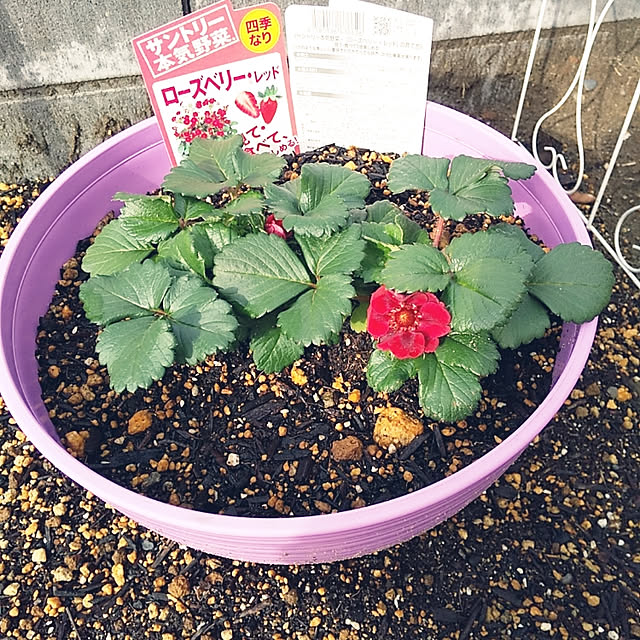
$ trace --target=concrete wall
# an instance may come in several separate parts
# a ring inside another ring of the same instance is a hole
[[[83,2],[34,0],[1,0],[0,5],[0,163],[0,178],[5,181],[53,176],[108,136],[152,114],[130,43],[132,37],[183,15],[183,11],[196,10],[212,3],[204,0],[156,0]],[[493,114],[498,125],[507,130],[513,117],[531,39],[530,29],[534,28],[539,4],[512,0],[476,0],[472,14],[468,0],[442,0],[427,3],[416,0],[374,0],[381,4],[431,16],[436,20],[430,98],[474,115]],[[587,0],[550,0],[541,50],[530,95],[536,107],[549,102],[555,93],[562,93],[576,67],[585,29],[571,27],[588,22]],[[618,102],[622,110],[637,72],[638,40],[640,11],[639,0],[616,0],[600,39],[604,44],[592,66],[595,85],[591,101]],[[614,74],[611,62],[620,59],[629,54],[630,65],[621,64]],[[235,0],[236,8],[257,3],[253,0]],[[283,9],[291,0],[279,0]],[[312,0],[311,4],[325,4],[324,0]],[[611,120],[612,108],[608,105],[607,114]]]

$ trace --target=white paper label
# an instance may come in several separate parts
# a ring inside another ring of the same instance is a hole
[[[343,146],[353,145],[378,151],[420,153],[422,148],[433,23],[431,19],[355,0],[340,3],[340,8],[291,5],[285,12],[285,20],[293,101],[301,149],[306,150],[333,143]]]

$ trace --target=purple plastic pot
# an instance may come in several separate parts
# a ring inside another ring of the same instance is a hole
[[[595,335],[596,321],[579,326],[565,325],[554,372],[555,383],[541,405],[512,435],[479,460],[431,486],[388,502],[338,514],[276,519],[258,519],[208,514],[176,507],[143,497],[100,476],[69,455],[58,439],[41,398],[34,352],[38,319],[48,308],[61,264],[73,254],[78,240],[89,235],[105,212],[112,208],[111,197],[116,191],[145,192],[157,187],[170,165],[155,119],[146,120],[102,144],[68,169],[43,194],[25,216],[11,238],[0,261],[0,391],[11,413],[30,440],[60,471],[132,519],[180,543],[221,556],[263,563],[304,563],[334,561],[375,551],[407,540],[431,528],[464,507],[498,478],[554,416],[573,388],[585,364]],[[430,103],[428,107],[425,153],[437,156],[469,155],[535,163],[529,153],[489,127],[455,111]],[[512,185],[518,214],[549,246],[570,241],[591,242],[572,202],[542,167],[531,180]]]

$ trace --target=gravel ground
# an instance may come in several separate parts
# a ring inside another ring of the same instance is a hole
[[[0,400],[0,639],[128,639],[147,637],[153,640],[282,639],[362,640],[380,638],[459,640],[466,638],[600,638],[610,640],[640,638],[640,487],[638,482],[640,387],[639,368],[640,292],[631,289],[620,276],[612,301],[603,315],[590,362],[562,412],[504,476],[483,495],[455,517],[410,542],[365,557],[339,563],[297,567],[256,565],[231,561],[183,548],[138,526],[68,481],[36,452],[16,426]],[[21,214],[43,186],[0,184],[0,243],[4,245]]]

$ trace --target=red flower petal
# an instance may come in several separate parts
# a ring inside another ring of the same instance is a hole
[[[388,313],[401,305],[404,298],[401,294],[398,294],[388,289],[383,284],[372,294],[369,307],[372,310],[378,313]]]
[[[442,302],[438,300],[427,303],[421,306],[420,312],[424,320],[430,320],[432,323],[437,324],[448,325],[451,321],[451,317],[450,313]]]
[[[402,331],[383,338],[378,344],[378,348],[391,351],[393,355],[400,359],[406,359],[415,358],[424,353],[425,343],[425,338],[421,333],[406,331]]]
[[[270,214],[266,217],[264,228],[267,233],[276,235],[284,239],[287,237],[287,233],[284,228],[282,224],[283,221],[275,218],[274,214]]]
[[[436,337],[431,337],[427,339],[423,352],[424,353],[430,353],[435,352],[439,344],[439,339]]]
[[[390,317],[387,315],[373,312],[370,305],[367,314],[367,330],[374,338],[379,338],[385,335],[389,332],[390,324]]]

